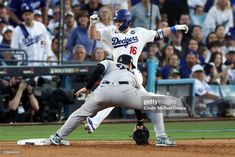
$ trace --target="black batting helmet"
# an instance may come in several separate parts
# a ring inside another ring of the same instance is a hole
[[[125,54],[123,54],[119,56],[117,60],[117,62],[122,63],[126,65],[129,65],[131,63],[133,68],[136,68],[133,63],[133,59],[132,56]]]

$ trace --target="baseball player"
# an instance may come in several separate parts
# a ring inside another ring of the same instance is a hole
[[[34,18],[33,10],[32,6],[28,5],[24,5],[21,10],[23,19],[24,19],[24,22],[16,27],[13,32],[13,35],[11,44],[11,48],[21,49],[25,50],[28,56],[28,60],[30,61],[35,60],[45,61],[54,55],[51,49],[51,42],[50,40],[45,26],[41,23],[33,20]],[[34,62],[35,63],[30,62],[29,61],[29,65],[43,65],[46,63]],[[16,55],[17,59],[22,59],[21,56],[17,56]]]
[[[87,95],[85,102],[80,108],[73,112],[65,123],[55,134],[50,136],[50,140],[53,144],[60,145],[64,137],[68,135],[89,116],[101,110],[111,106],[120,107],[130,108],[142,110],[145,108],[141,100],[144,96],[155,96],[157,94],[149,93],[145,90],[141,90],[141,85],[137,79],[132,69],[136,67],[133,63],[133,58],[129,55],[123,54],[118,57],[117,62],[109,60],[105,60],[97,64],[96,68],[92,74],[86,86],[77,91],[75,94],[78,97],[82,93],[88,93],[88,92],[100,77],[102,75],[103,77],[100,84],[94,91],[94,92]],[[170,99],[179,104],[183,104],[182,103],[181,99],[169,96],[163,96],[167,99]],[[176,145],[173,142],[172,145]]]
[[[116,26],[116,28],[102,29],[96,30],[96,24],[99,20],[97,15],[95,14],[90,17],[90,21],[89,34],[91,39],[99,40],[109,45],[112,51],[113,59],[116,63],[118,57],[123,54],[127,54],[133,56],[133,64],[137,67],[137,62],[142,50],[146,43],[155,41],[163,39],[164,37],[168,37],[171,33],[178,31],[184,31],[186,34],[188,31],[188,27],[185,25],[177,25],[170,27],[159,29],[155,31],[153,30],[148,30],[144,28],[139,27],[133,28],[130,27],[131,21],[131,14],[128,10],[124,9],[119,9],[115,14],[113,19]],[[153,124],[157,137],[157,145],[162,145],[163,143],[167,146],[171,146],[174,142],[169,140],[165,132],[164,124],[163,119],[163,113],[157,113],[151,112],[151,120]],[[89,132],[93,132],[109,114],[114,108],[108,108],[99,112],[98,112],[96,116],[92,118],[87,117],[86,124]],[[141,85],[143,81],[142,75],[138,69],[136,68],[134,72]],[[144,92],[145,90],[142,85],[141,88]]]

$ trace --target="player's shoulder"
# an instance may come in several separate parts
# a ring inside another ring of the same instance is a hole
[[[142,27],[134,27],[136,28],[131,28],[131,30],[132,32],[145,33],[149,31],[151,31],[147,29]]]

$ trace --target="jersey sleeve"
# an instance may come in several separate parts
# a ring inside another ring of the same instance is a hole
[[[111,28],[102,29],[98,29],[99,33],[100,31],[101,39],[100,40],[105,42],[108,43],[110,43],[107,41],[111,41],[111,36],[113,28],[109,27]]]
[[[138,32],[140,32],[142,38],[144,38],[144,40],[146,43],[149,42],[153,42],[156,35],[156,31],[152,30],[150,30],[140,27],[137,28]]]
[[[108,68],[110,63],[110,60],[105,60],[103,61],[102,61],[98,64],[102,64],[105,68],[105,72]]]

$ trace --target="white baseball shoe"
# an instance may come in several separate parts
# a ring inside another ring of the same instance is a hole
[[[54,134],[50,136],[49,139],[52,143],[52,144],[57,145],[61,145],[62,138],[61,137],[60,138],[58,134]]]
[[[95,130],[96,129],[90,117],[87,117],[85,123],[84,122],[85,128],[85,130],[89,133],[93,133]]]
[[[176,146],[176,142],[172,140],[170,140],[168,136],[159,136],[158,138],[157,136],[156,142],[156,146],[161,147],[169,147]]]

